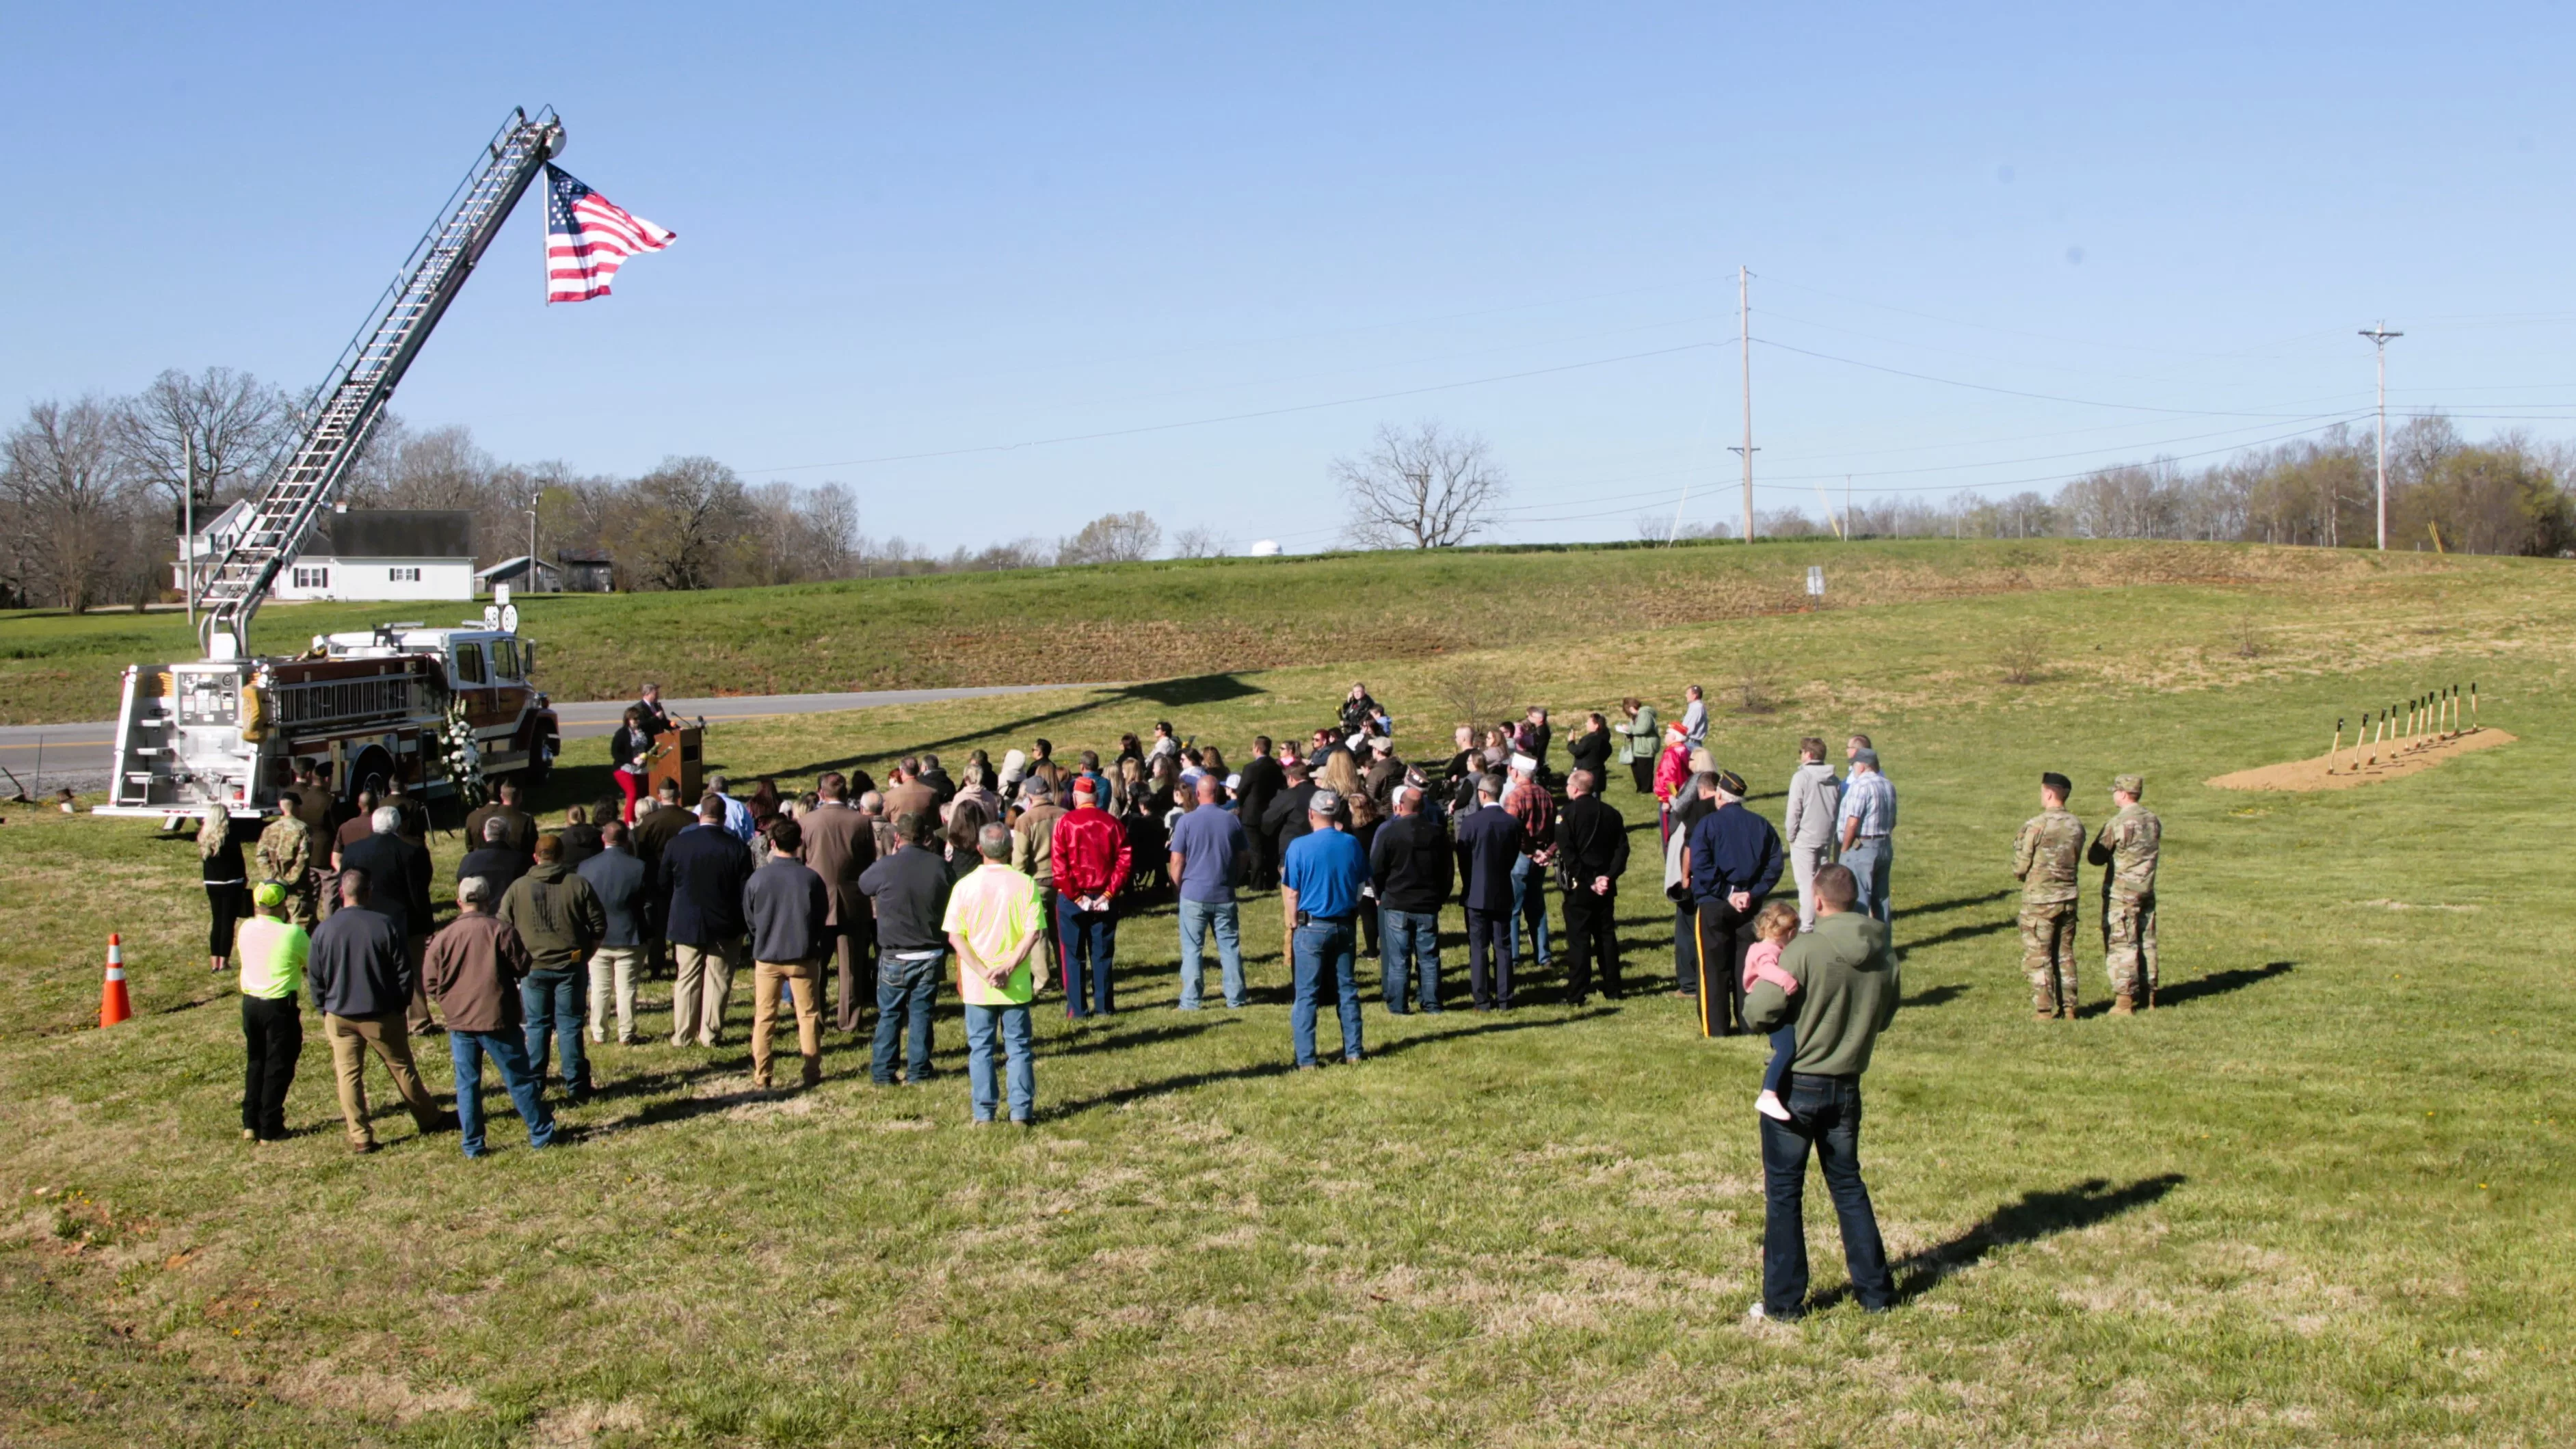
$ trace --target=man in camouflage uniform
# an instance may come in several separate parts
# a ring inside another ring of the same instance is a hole
[[[2019,922],[2024,954],[2024,970],[2032,989],[2034,1014],[2039,1020],[2075,1019],[2078,995],[2075,941],[2079,915],[2080,873],[2086,835],[2081,821],[2066,809],[2072,783],[2063,775],[2051,771],[2041,776],[2042,813],[2023,824],[2015,843],[2014,873],[2023,883]]]
[[[2103,927],[2109,980],[2116,995],[2112,1015],[2132,1015],[2140,1003],[2152,1008],[2158,979],[2155,881],[2161,845],[2161,821],[2139,803],[2144,783],[2138,774],[2122,774],[2114,781],[2113,798],[2118,810],[2095,837],[2086,856],[2091,863],[2103,865]]]
[[[302,799],[300,791],[290,788],[279,795],[279,815],[266,826],[256,844],[256,855],[264,880],[276,881],[287,888],[286,908],[289,921],[309,931],[316,922],[316,888],[312,831],[298,815]]]

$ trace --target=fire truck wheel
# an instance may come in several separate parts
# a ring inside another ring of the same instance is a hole
[[[556,744],[551,738],[539,741],[539,748],[532,752],[529,764],[522,771],[520,777],[524,790],[532,796],[546,787],[551,775]]]

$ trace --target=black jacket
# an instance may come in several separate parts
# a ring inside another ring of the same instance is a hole
[[[1288,845],[1312,832],[1307,817],[1307,804],[1320,787],[1311,779],[1287,786],[1270,802],[1261,819],[1262,832],[1274,840],[1283,859]]]
[[[456,878],[460,882],[469,876],[483,876],[492,888],[488,907],[496,910],[499,899],[530,865],[530,857],[505,843],[484,846],[469,853],[459,861]]]
[[[1594,773],[1597,788],[1606,786],[1608,763],[1613,750],[1613,737],[1606,727],[1602,731],[1575,734],[1568,741],[1569,771],[1584,770]]]
[[[410,937],[426,940],[434,925],[434,904],[431,897],[432,866],[428,851],[396,834],[377,833],[344,848],[340,853],[343,870],[365,870],[371,890],[371,907],[389,916]]]
[[[600,852],[603,847],[602,835],[598,827],[590,824],[571,824],[557,832],[561,848],[560,863],[568,868],[577,870],[580,865]]]
[[[392,918],[372,908],[343,906],[312,931],[306,976],[317,1007],[325,1013],[346,1017],[368,1017],[407,1009],[414,991],[414,978],[401,929]]]
[[[1449,838],[1437,819],[1419,813],[1412,815],[1396,815],[1378,827],[1368,855],[1378,898],[1384,908],[1417,914],[1436,913],[1452,894],[1454,867]]]
[[[937,852],[908,844],[868,868],[859,879],[859,889],[873,901],[880,952],[913,952],[947,948],[942,924],[952,883],[949,865]]]
[[[706,948],[745,934],[747,925],[742,908],[742,891],[754,868],[748,847],[723,826],[700,824],[678,833],[664,850],[656,884],[669,900],[665,938],[674,943]]]
[[[1556,822],[1555,837],[1562,869],[1571,889],[1592,894],[1592,881],[1605,875],[1609,878],[1613,895],[1630,862],[1626,823],[1619,811],[1596,794],[1570,799]]]
[[[1274,757],[1259,754],[1245,763],[1239,773],[1236,791],[1239,818],[1250,828],[1257,829],[1269,805],[1286,785],[1285,771]]]
[[[1464,812],[1456,820],[1456,848],[1465,906],[1487,912],[1508,912],[1512,906],[1511,872],[1522,855],[1524,833],[1517,817],[1497,804]]]

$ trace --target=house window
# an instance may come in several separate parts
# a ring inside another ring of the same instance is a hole
[[[388,571],[389,581],[395,583],[417,583],[421,581],[422,571],[418,566],[411,567],[390,567]]]
[[[320,589],[329,587],[328,568],[297,566],[292,569],[292,586],[301,589]]]

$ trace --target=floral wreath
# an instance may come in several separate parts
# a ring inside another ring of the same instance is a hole
[[[443,725],[437,737],[437,750],[444,777],[451,783],[463,808],[470,810],[483,803],[487,795],[487,786],[482,767],[480,745],[467,714],[465,699],[461,693],[449,691],[446,696]]]

